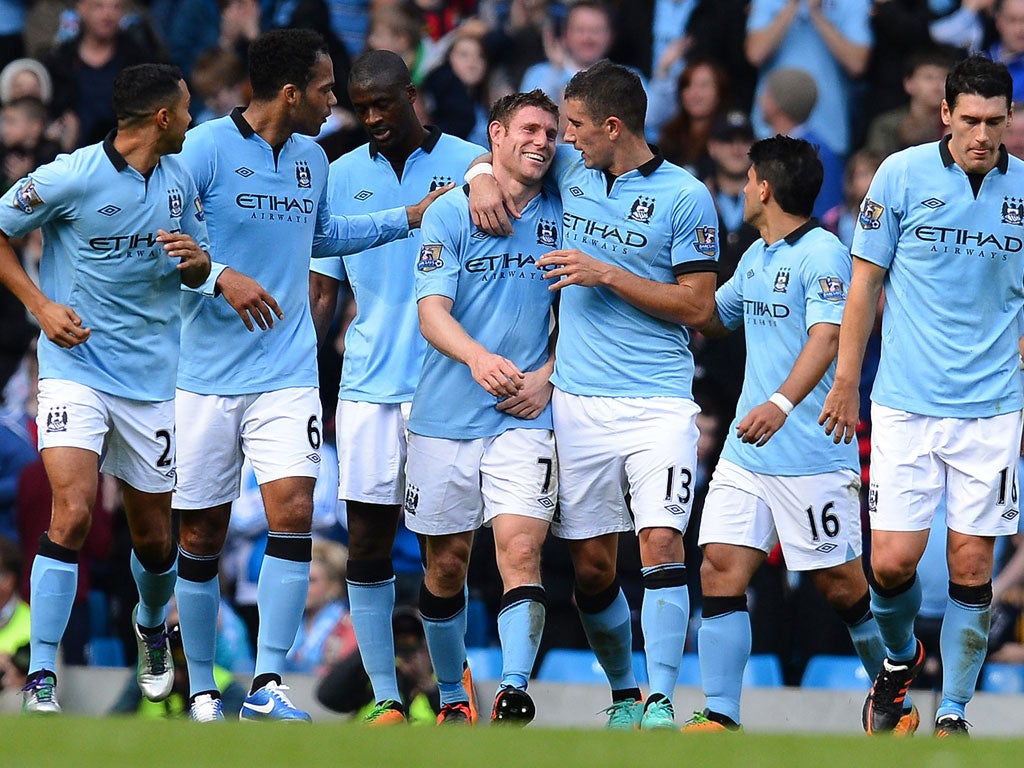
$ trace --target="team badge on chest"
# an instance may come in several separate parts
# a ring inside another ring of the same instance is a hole
[[[627,219],[646,224],[649,223],[654,213],[654,207],[655,199],[644,196],[640,196],[634,201]]]
[[[296,161],[295,166],[295,170],[297,183],[297,187],[301,189],[307,189],[311,188],[311,175],[308,163],[305,161]]]

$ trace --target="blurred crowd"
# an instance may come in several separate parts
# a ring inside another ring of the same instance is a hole
[[[100,140],[115,125],[110,96],[114,77],[125,66],[150,60],[177,64],[188,79],[195,123],[224,115],[248,98],[245,59],[248,44],[270,27],[310,27],[326,36],[335,66],[337,106],[318,139],[332,160],[366,140],[348,105],[345,84],[350,61],[366,48],[394,50],[406,60],[419,93],[416,105],[423,121],[463,138],[485,144],[488,106],[505,93],[540,87],[557,102],[571,75],[606,57],[637,70],[648,92],[648,140],[707,184],[718,206],[723,283],[759,233],[743,221],[743,189],[753,140],[780,132],[817,144],[826,175],[814,214],[849,247],[860,204],[875,171],[888,154],[944,135],[940,114],[946,73],[958,57],[977,51],[1006,63],[1015,79],[1014,99],[1024,101],[1024,0],[580,0],[137,0],[0,0],[0,192],[56,155]],[[27,639],[28,574],[38,538],[49,522],[50,492],[35,443],[34,329],[20,304],[0,286],[0,652],[0,680],[14,688],[27,657],[18,638]],[[324,700],[352,712],[366,702],[340,694],[362,685],[345,597],[345,512],[335,497],[337,462],[327,454],[317,486],[313,564],[304,622],[289,657],[290,671],[319,672],[350,687],[325,688]],[[135,650],[129,614],[136,601],[128,571],[129,538],[115,483],[104,482],[81,561],[78,600],[63,644],[65,663],[132,663]],[[753,652],[777,654],[792,684],[812,655],[852,653],[848,633],[809,582],[791,575],[776,551],[751,584]],[[255,579],[266,538],[266,520],[252,475],[234,510],[225,566],[217,665],[227,676],[251,672],[255,631]],[[694,332],[695,397],[702,406],[699,484],[705,491],[740,391],[744,361],[742,333],[712,342]],[[1019,536],[1002,544],[992,645],[993,659],[1024,663],[1024,553]],[[541,655],[551,647],[587,647],[572,601],[572,574],[564,544],[551,539],[543,556],[549,607]],[[487,529],[480,532],[471,567],[469,645],[496,645],[495,617],[502,590]],[[319,361],[325,422],[331,424],[352,301],[341,307]],[[415,607],[421,572],[417,539],[403,529],[396,545],[399,603]],[[408,685],[430,699],[429,677],[417,663],[417,617],[404,613],[395,620],[408,644]],[[636,540],[623,536],[619,567],[638,622],[641,587]],[[699,617],[699,504],[687,537],[693,613]],[[868,363],[862,387],[862,460],[865,483],[870,470],[868,397],[873,367]],[[30,274],[37,270],[42,247],[37,233],[15,243]],[[1009,152],[1024,158],[1024,119],[1011,123],[1004,137]],[[944,558],[938,556],[931,582],[945,600]],[[924,610],[921,622],[942,620]]]

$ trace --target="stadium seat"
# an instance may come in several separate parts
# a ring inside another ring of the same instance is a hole
[[[477,647],[475,648],[467,648],[467,657],[474,680],[500,681],[502,675],[502,653],[500,648],[494,647]]]
[[[773,654],[755,654],[750,656],[744,670],[743,681],[743,687],[780,687],[784,684],[781,664],[777,656]]]
[[[90,639],[86,646],[86,657],[90,666],[115,667],[122,667],[126,666],[125,652],[121,640],[115,637],[102,637]]]
[[[551,649],[545,654],[537,675],[537,681],[576,683],[607,684],[607,677],[592,651],[588,649]],[[634,671],[638,683],[645,685],[648,681],[645,658],[643,652],[633,652]]]
[[[1024,694],[1024,665],[1020,664],[994,663],[989,663],[984,666],[982,672],[980,689],[985,692],[1010,695]]]
[[[846,690],[867,690],[872,682],[858,657],[852,656],[818,655],[811,658],[806,666],[800,686],[808,688]]]

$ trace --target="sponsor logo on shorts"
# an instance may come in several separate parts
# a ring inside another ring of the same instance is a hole
[[[554,506],[554,502],[550,498],[546,497],[541,497],[536,501],[542,506],[546,508],[550,508]]]
[[[818,294],[821,299],[831,302],[840,302],[845,300],[845,287],[843,282],[840,278],[833,276],[830,276],[818,279],[819,285],[822,290]]]
[[[67,427],[68,419],[66,406],[56,406],[50,408],[47,418],[46,432],[50,433],[67,432]]]
[[[1012,520],[1018,516],[1019,510],[1012,509],[1005,512],[1000,516],[1007,520]]]
[[[1002,205],[1001,216],[1002,223],[1020,226],[1024,225],[1024,198],[1004,197],[1004,201]]]
[[[18,188],[13,198],[13,205],[26,214],[31,214],[36,206],[42,205],[43,201],[39,195],[35,188],[34,180],[27,178]]]
[[[880,228],[880,218],[886,209],[881,205],[866,197],[865,198],[858,217],[858,222],[861,228],[867,230],[875,230]]]
[[[310,461],[315,464],[319,464],[321,461],[321,457],[318,453],[314,452],[306,455],[306,458]]]
[[[672,504],[670,505],[665,505],[664,509],[670,513],[677,516],[683,515],[687,514],[685,508],[676,504]]]
[[[407,486],[404,503],[404,512],[409,515],[415,515],[418,506],[419,498],[419,488],[410,484]]]
[[[650,222],[655,210],[655,198],[643,196],[639,196],[634,202],[627,218],[631,220],[646,224]]]
[[[443,247],[441,244],[423,244],[420,249],[416,267],[418,271],[426,273],[436,270],[444,265],[441,255]]]
[[[831,552],[836,549],[838,545],[830,542],[826,542],[815,548],[817,552],[818,551],[826,554]]]
[[[790,267],[783,267],[778,272],[775,278],[773,292],[779,292],[783,293],[787,292],[788,286],[790,279]]]

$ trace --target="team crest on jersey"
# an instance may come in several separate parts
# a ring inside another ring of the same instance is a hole
[[[866,197],[863,203],[858,216],[858,222],[861,228],[867,230],[872,230],[879,229],[880,225],[880,219],[885,210],[883,206]]]
[[[773,292],[778,292],[783,293],[787,292],[788,286],[790,279],[790,268],[784,267],[777,272],[774,283]]]
[[[47,416],[46,427],[46,433],[66,432],[68,419],[66,406],[51,407]]]
[[[307,189],[311,188],[311,176],[309,166],[306,161],[295,161],[295,170],[298,189]]]
[[[1020,198],[1004,197],[1004,201],[1002,205],[1001,218],[1002,223],[1020,226],[1024,225],[1024,199]]]
[[[200,198],[196,196],[193,203],[195,208],[195,216],[196,220],[201,222],[205,221],[205,212]]]
[[[692,244],[695,250],[706,257],[714,257],[717,247],[717,228],[709,226],[700,226],[695,229],[696,239]]]
[[[415,515],[418,506],[419,498],[419,491],[418,487],[407,483],[406,493],[403,508],[404,506],[404,512],[409,515]]]
[[[179,190],[175,188],[171,188],[168,192],[169,215],[173,218],[181,218],[183,211],[183,203],[181,194]]]
[[[650,197],[640,196],[634,201],[627,219],[642,223],[649,223],[654,213],[654,207],[655,199]]]
[[[537,240],[538,244],[550,247],[556,247],[558,235],[557,224],[555,221],[540,219],[537,226]]]
[[[441,244],[423,244],[420,249],[416,267],[418,271],[426,273],[436,270],[444,265],[441,255],[443,247]]]
[[[18,188],[13,198],[13,205],[27,214],[31,214],[36,206],[42,205],[44,201],[41,198],[35,188],[34,180],[28,178]]]
[[[438,189],[453,183],[452,176],[433,176],[429,188],[429,192],[433,192]]]
[[[840,278],[833,276],[828,276],[818,280],[821,290],[818,295],[821,299],[831,302],[839,302],[845,300],[845,287],[843,282]]]

